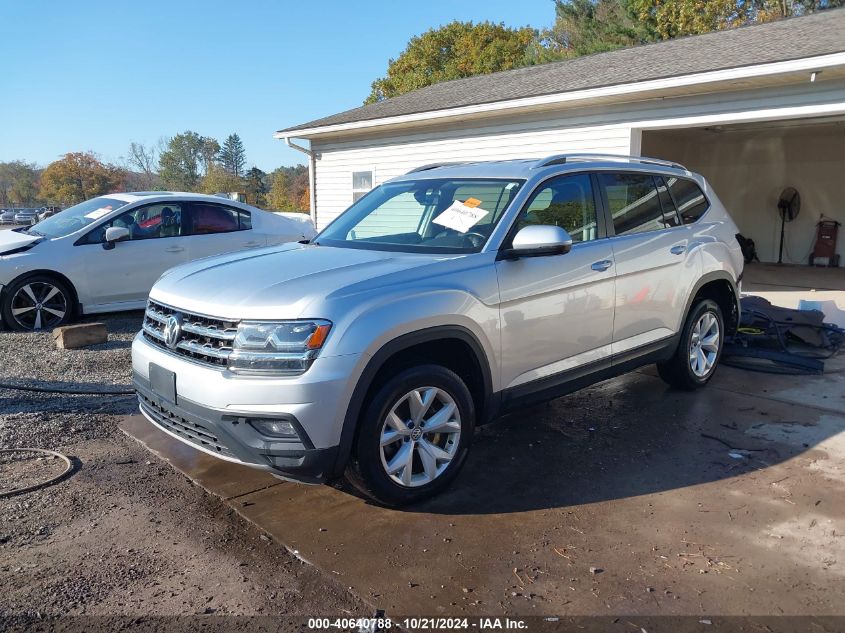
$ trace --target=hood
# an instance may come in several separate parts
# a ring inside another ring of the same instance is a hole
[[[361,282],[420,267],[455,256],[415,254],[291,244],[280,248],[256,250],[248,254],[237,253],[207,258],[174,268],[164,274],[154,286],[150,295],[152,299],[187,311],[235,320],[244,319],[317,318],[320,314],[308,314],[310,304]]]
[[[8,254],[12,251],[31,246],[44,239],[42,236],[31,235],[13,230],[0,231],[0,255]]]

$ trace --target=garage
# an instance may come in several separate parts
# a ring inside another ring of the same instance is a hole
[[[820,222],[825,222],[824,233],[836,238],[840,224],[845,223],[845,184],[842,179],[845,172],[845,120],[841,117],[815,117],[804,119],[793,119],[731,124],[720,124],[678,129],[646,130],[642,131],[642,154],[676,161],[708,178],[735,220],[742,235],[753,240],[759,260],[746,268],[745,290],[761,294],[781,305],[796,307],[801,300],[838,300],[841,308],[841,291],[845,290],[845,275],[837,265],[845,250],[843,240],[817,239]],[[784,223],[778,202],[790,187],[799,193],[798,215],[791,219],[791,212],[787,211]],[[781,227],[783,231],[783,246],[781,251]],[[808,267],[812,256],[814,267]],[[828,256],[832,248],[835,256]]]
[[[642,135],[642,155],[674,160],[708,178],[733,216],[742,234],[753,239],[761,262],[781,262],[786,264],[807,265],[815,244],[816,224],[822,220],[845,222],[844,184],[842,177],[845,172],[845,119],[820,119],[773,121],[746,124],[720,125],[673,130],[647,130]],[[779,253],[781,219],[778,204],[782,192],[790,186],[799,192],[801,204],[798,216],[784,224],[784,239],[782,258]],[[836,244],[836,254],[842,256],[845,246],[841,241]],[[816,265],[828,265],[828,257],[816,260]]]

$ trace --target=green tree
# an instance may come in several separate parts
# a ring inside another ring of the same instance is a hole
[[[171,138],[167,143],[166,148],[161,154],[159,160],[159,173],[162,181],[169,190],[193,191],[198,187],[200,180],[200,168],[206,165],[205,161],[208,149],[207,139],[192,131],[186,131]]]
[[[221,151],[220,143],[216,139],[208,137],[204,137],[200,140],[202,141],[201,152],[202,157],[201,161],[204,174],[208,174],[216,164]]]
[[[18,160],[9,162],[0,163],[0,206],[29,205],[37,200],[39,181],[39,174],[35,165]]]
[[[748,3],[731,0],[714,0],[706,2],[700,2],[692,0],[631,0],[631,7],[640,20],[656,33],[659,39],[669,39],[681,36],[700,34],[741,25],[751,17],[747,12]]]
[[[92,152],[67,153],[63,158],[48,165],[41,176],[39,197],[48,202],[68,204],[75,204],[94,197],[122,190],[126,175],[125,171],[117,166],[102,163]]]
[[[238,177],[242,176],[246,163],[246,156],[242,141],[235,132],[227,137],[219,153],[219,162],[225,171]]]
[[[245,188],[245,184],[243,179],[225,170],[220,165],[213,165],[202,179],[199,188],[201,192],[211,194],[220,193],[243,192]]]
[[[636,14],[636,8],[632,6],[632,0],[555,0],[556,19],[553,27],[542,30],[533,51],[535,61],[540,63],[617,49],[656,40],[656,32],[650,23],[640,21]]]
[[[845,4],[842,0],[711,0],[704,2],[697,0],[628,0],[634,13],[641,22],[656,33],[661,40],[687,35],[700,34],[750,23],[763,22],[787,17],[804,15]]]
[[[244,185],[248,203],[261,207],[266,206],[266,195],[269,191],[268,183],[269,179],[267,174],[257,167],[254,166],[246,172],[244,179]]]
[[[286,211],[293,210],[295,206],[290,194],[289,184],[290,180],[288,173],[285,168],[280,168],[271,173],[271,186],[266,198],[266,203],[268,208],[273,210]]]
[[[374,81],[371,93],[364,103],[372,103],[403,94],[438,82],[510,69],[531,63],[530,50],[537,34],[532,28],[526,27],[516,29],[488,22],[476,23],[455,21],[412,38],[398,58],[389,60],[387,75]]]

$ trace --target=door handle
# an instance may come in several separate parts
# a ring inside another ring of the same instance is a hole
[[[676,245],[671,248],[670,251],[671,254],[679,255],[684,253],[686,250],[686,246],[684,245]]]
[[[252,247],[259,246],[260,244],[260,242],[256,241],[250,241],[243,244],[244,247]]]
[[[602,260],[592,264],[591,267],[593,270],[602,272],[605,271],[612,266],[612,261],[608,260]]]
[[[178,246],[173,246],[166,249],[165,250],[166,252],[175,253],[183,252],[185,250],[184,247]]]

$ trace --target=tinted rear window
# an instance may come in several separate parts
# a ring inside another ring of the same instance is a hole
[[[599,183],[603,190],[612,218],[615,233],[617,236],[666,229],[654,180],[650,174],[630,173],[597,173]]]
[[[695,222],[706,212],[709,207],[709,203],[698,185],[692,181],[682,178],[668,177],[667,179],[670,191],[684,224],[690,224]]]

